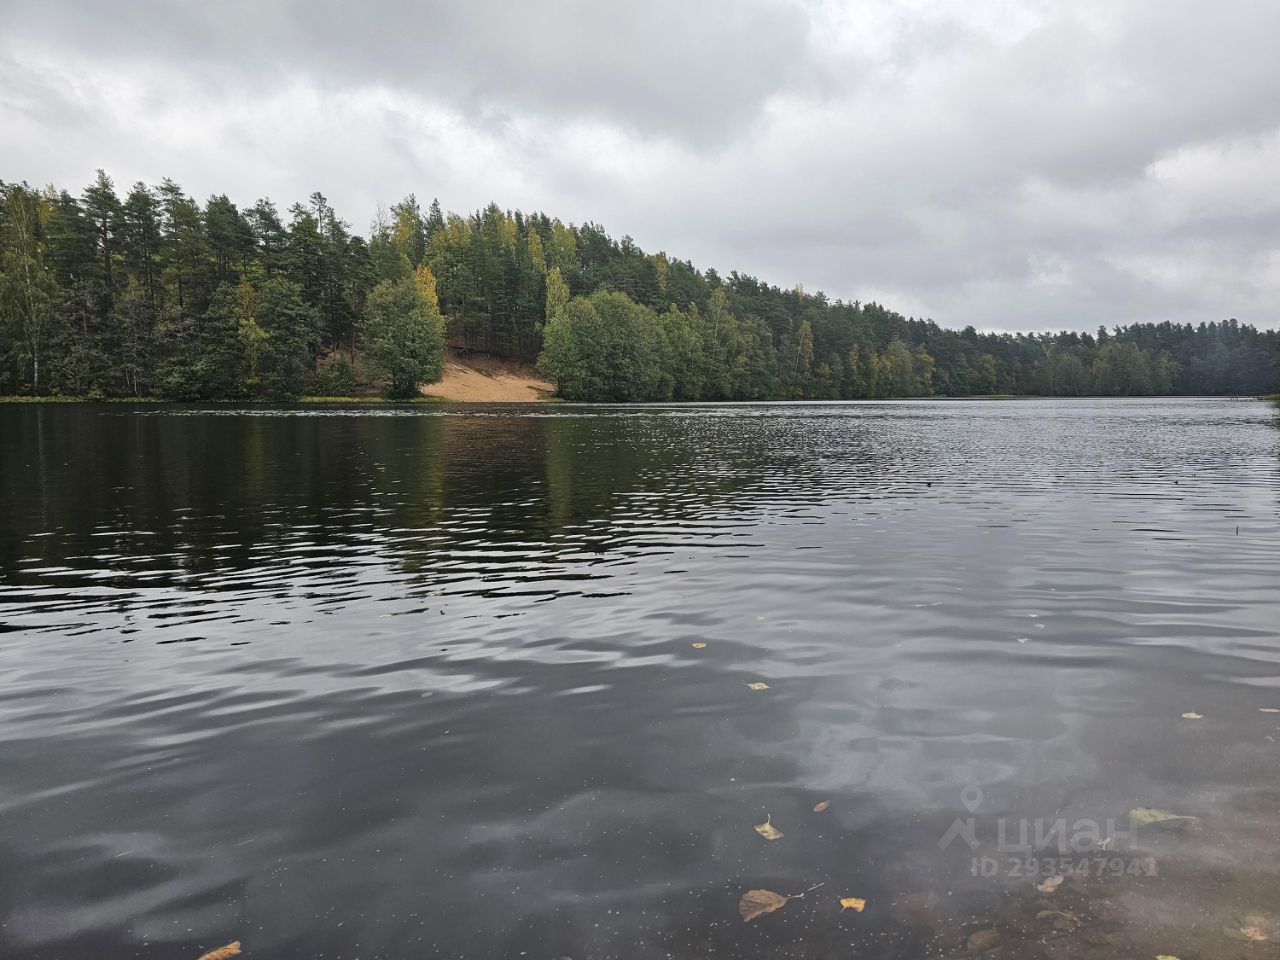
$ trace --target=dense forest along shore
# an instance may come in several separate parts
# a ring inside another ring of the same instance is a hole
[[[1231,319],[1191,323],[1100,324],[1093,332],[1002,333],[947,329],[931,319],[907,317],[879,303],[850,302],[772,285],[734,271],[724,276],[663,252],[646,253],[628,236],[616,241],[597,224],[570,225],[543,213],[503,210],[495,204],[467,215],[444,213],[435,201],[424,211],[412,195],[375,216],[366,236],[354,231],[319,192],[283,211],[265,198],[242,210],[226,195],[211,196],[202,206],[175,182],[136,183],[121,196],[109,176],[102,172],[77,196],[64,189],[0,183],[0,395],[202,401],[289,400],[379,393],[394,400],[418,398],[421,385],[466,375],[445,371],[446,344],[532,367],[563,399],[590,401],[832,400],[1005,395],[1076,396],[1255,395],[1280,392],[1280,334]]]

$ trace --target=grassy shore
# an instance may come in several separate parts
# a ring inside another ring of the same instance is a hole
[[[158,398],[109,398],[97,396],[55,395],[45,396],[41,395],[0,395],[0,403],[11,404],[71,404],[100,403],[159,404],[169,402]]]
[[[177,401],[151,397],[131,398],[108,398],[93,396],[24,396],[0,396],[0,403],[19,404],[83,404],[87,403],[213,406],[277,406],[291,404],[324,405],[395,405],[435,404],[449,402],[441,397],[423,396],[401,400],[393,400],[378,396],[306,396],[288,400],[273,401],[267,400],[221,400]]]
[[[181,401],[150,397],[115,397],[60,395],[40,396],[18,395],[0,395],[0,404],[136,404],[213,406],[343,405],[425,405],[448,403],[501,402],[505,403],[526,402],[560,403],[562,398],[544,393],[535,402],[522,397],[511,400],[503,396],[477,398],[470,396],[442,396],[427,394],[414,398],[395,400],[375,395],[345,396],[304,396],[289,400],[217,400]],[[939,400],[956,401],[1001,400],[1072,399],[1030,395],[991,394],[987,395],[953,396],[940,395],[927,397],[899,398],[883,398],[893,400]],[[1255,399],[1280,405],[1280,394],[1261,395]],[[1158,399],[1153,397],[1122,399]],[[1087,397],[1074,399],[1100,399]]]

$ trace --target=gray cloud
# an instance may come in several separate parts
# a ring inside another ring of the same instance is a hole
[[[808,65],[809,22],[799,5],[758,0],[714,0],[693,4],[680,0],[654,0],[640,5],[589,0],[425,2],[402,0],[357,5],[344,0],[228,0],[222,3],[138,0],[100,6],[85,0],[52,0],[38,5],[14,4],[2,21],[5,31],[58,54],[99,58],[125,71],[140,59],[203,75],[206,84],[234,81],[271,85],[301,73],[332,89],[378,83],[453,106],[480,121],[511,115],[572,116],[610,121],[642,134],[674,135],[695,140],[724,133],[748,121],[765,97],[801,79]]]
[[[575,0],[539,3],[209,4],[52,2],[0,8],[0,177],[80,186],[102,165],[121,183],[170,175],[199,195],[225,190],[244,203],[266,193],[285,203],[320,188],[359,227],[376,207],[412,191],[465,211],[489,201],[602,223],[652,249],[847,299],[877,298],[907,312],[987,329],[1081,327],[1142,320],[1201,321],[1233,316],[1267,327],[1280,322],[1280,70],[1270,49],[1280,32],[1280,6],[1236,0],[1135,3],[980,0],[961,5],[905,0],[616,4]]]

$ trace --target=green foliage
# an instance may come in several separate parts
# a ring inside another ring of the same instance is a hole
[[[58,291],[46,254],[47,241],[43,230],[49,215],[48,207],[39,196],[24,186],[12,185],[4,189],[3,218],[0,222],[0,314],[3,318],[6,347],[2,352],[10,359],[15,385],[26,386],[29,382],[32,392],[39,393],[42,387],[40,373],[47,345],[54,332],[54,309]]]
[[[443,343],[537,362],[566,398],[600,400],[833,399],[1010,394],[1054,395],[1263,394],[1280,391],[1280,335],[1231,320],[1193,325],[1141,324],[1088,333],[995,334],[942,329],[932,320],[905,317],[879,304],[835,301],[734,273],[725,276],[609,236],[598,224],[569,225],[543,214],[504,210],[493,204],[466,216],[444,213],[436,201],[424,213],[413,194],[377,216],[367,239],[354,235],[319,192],[282,214],[268,199],[242,210],[224,194],[200,204],[173,181],[133,185],[121,200],[110,178],[102,171],[82,193],[0,183],[0,394],[62,394],[199,399],[287,399],[309,390],[341,396],[361,390],[364,370],[372,370],[400,397],[439,375]]]
[[[111,326],[115,332],[116,366],[124,384],[125,392],[135,397],[143,397],[151,387],[150,379],[154,364],[154,354],[157,344],[156,316],[152,304],[147,297],[145,289],[136,278],[130,277],[126,289],[117,297],[111,316]]]
[[[417,396],[421,385],[441,378],[443,363],[444,319],[432,308],[422,288],[412,280],[384,280],[369,293],[362,332],[364,349],[372,365],[386,381],[385,395],[392,399],[404,399]]]
[[[257,393],[269,399],[293,399],[303,393],[313,368],[322,337],[322,325],[319,311],[305,300],[299,286],[283,278],[270,278],[259,287],[251,316],[247,318],[249,324],[261,331],[262,337],[253,374],[260,387]],[[242,326],[242,342],[259,337],[257,333]]]
[[[344,356],[334,356],[318,362],[313,384],[313,395],[328,397],[350,397],[357,391],[358,381],[354,367]]]
[[[686,312],[674,307],[661,316],[665,330],[664,334],[667,345],[667,364],[672,380],[672,399],[690,401],[704,399],[708,370],[705,326],[697,306],[693,303]]]
[[[544,348],[538,362],[539,370],[556,382],[562,396],[571,400],[636,401],[666,399],[671,393],[667,337],[656,313],[617,291],[598,291],[589,297],[576,297],[549,319],[544,332]]]
[[[546,277],[545,318],[550,322],[561,314],[567,306],[571,297],[569,289],[565,283],[558,267],[552,267]]]
[[[190,324],[184,323],[176,333],[176,356],[165,380],[164,391],[174,399],[189,400],[209,399],[218,400],[243,398],[251,394],[254,363],[254,346],[260,343],[260,338],[245,331],[244,327],[253,321],[251,309],[243,293],[227,283],[216,289],[204,314]]]

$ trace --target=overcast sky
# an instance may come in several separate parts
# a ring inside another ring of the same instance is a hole
[[[222,0],[0,0],[0,178],[81,189],[100,166],[119,186],[171,176],[199,199],[224,191],[243,207],[265,194],[284,206],[319,189],[362,232],[376,209],[412,192],[464,212],[493,200],[505,208],[542,209],[569,222],[595,221],[651,250],[843,299],[878,300],[905,313],[986,329],[1081,329],[1134,321],[1239,319],[1271,328],[1280,322],[1280,4],[1271,0],[803,0],[457,0]]]

